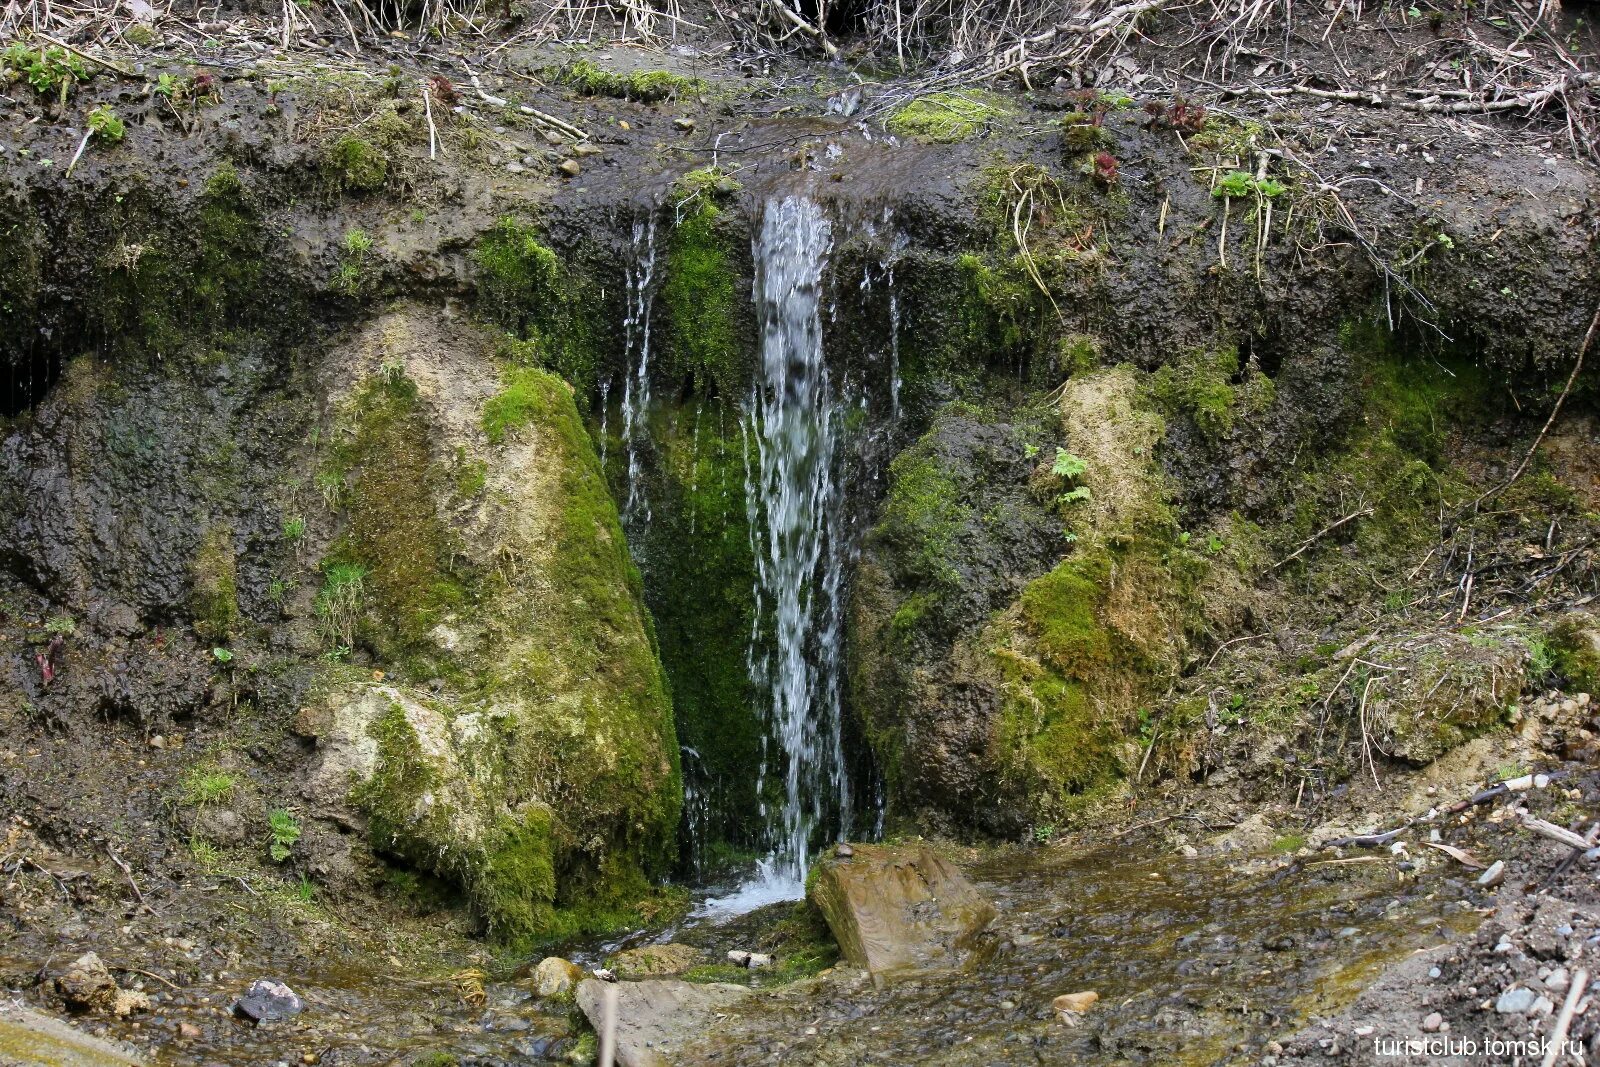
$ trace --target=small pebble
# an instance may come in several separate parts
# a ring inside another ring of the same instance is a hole
[[[1525,987],[1516,986],[1504,991],[1494,1003],[1494,1009],[1500,1014],[1528,1014],[1534,1007],[1538,998],[1532,990]]]
[[[1429,1033],[1438,1032],[1443,1022],[1442,1015],[1437,1012],[1432,1012],[1423,1019],[1421,1025],[1422,1030]]]
[[[1477,878],[1478,885],[1486,887],[1498,886],[1504,880],[1505,866],[1503,861],[1497,860]]]
[[[1442,976],[1442,970],[1436,966],[1431,968],[1428,973],[1430,978],[1437,979]]]

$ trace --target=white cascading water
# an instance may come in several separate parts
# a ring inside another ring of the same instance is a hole
[[[642,454],[651,398],[649,373],[656,251],[655,242],[656,223],[653,219],[633,223],[633,259],[626,270],[627,310],[624,327],[628,374],[625,379],[622,407],[622,442],[626,457],[628,489],[621,515],[624,528],[630,535],[636,534],[641,519],[647,524],[651,516],[650,504],[643,485]]]
[[[740,913],[769,902],[802,897],[814,837],[825,829],[842,837],[851,819],[851,793],[842,749],[840,667],[846,546],[837,480],[838,406],[824,361],[820,305],[823,272],[831,244],[831,225],[818,205],[800,196],[769,203],[755,247],[755,300],[762,331],[762,376],[752,393],[742,427],[747,445],[747,512],[756,571],[749,663],[753,681],[764,698],[768,728],[759,779],[763,789],[769,772],[783,775],[782,810],[764,810],[771,848],[755,877],[731,896],[707,901],[705,913]]]

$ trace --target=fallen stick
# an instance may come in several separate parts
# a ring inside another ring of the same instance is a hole
[[[798,30],[817,39],[830,59],[838,59],[839,51],[822,30],[808,22],[785,4],[778,0],[768,6],[779,13]]]
[[[1588,970],[1579,970],[1572,978],[1565,1001],[1559,1014],[1541,1067],[1553,1067],[1561,1056],[1565,1040],[1580,999],[1588,987],[1589,975]]]
[[[526,105],[518,105],[518,111],[550,126],[579,140],[589,140],[589,134],[582,129],[553,116]],[[507,99],[491,95],[482,88],[480,77],[468,67],[466,68],[475,91],[484,102],[499,107],[510,106]]]
[[[150,907],[136,882],[128,865],[118,857],[108,843],[105,847],[108,855],[125,876],[141,908],[151,914],[155,914],[154,909]]]
[[[1275,570],[1299,556],[1318,540],[1335,529],[1356,518],[1372,514],[1374,509],[1365,507],[1341,518],[1309,537],[1291,554],[1273,565],[1271,569]]]
[[[437,159],[437,134],[435,124],[431,112],[431,93],[429,84],[424,82],[421,93],[425,108],[425,115],[429,130],[430,160]]]
[[[1498,783],[1448,807],[1440,809],[1431,809],[1426,814],[1415,817],[1389,831],[1334,839],[1320,844],[1319,849],[1342,847],[1381,847],[1390,843],[1403,832],[1417,825],[1429,822],[1441,815],[1455,815],[1472,807],[1510,794],[1545,785],[1568,776],[1567,771],[1554,771],[1548,773],[1530,774]],[[1582,841],[1579,835],[1554,827],[1560,832]],[[1582,847],[1591,847],[1586,843]]]
[[[1529,816],[1523,819],[1522,826],[1535,834],[1579,850],[1587,850],[1592,847],[1591,842],[1581,835],[1544,820]]]

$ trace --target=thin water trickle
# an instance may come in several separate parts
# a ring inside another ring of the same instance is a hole
[[[833,237],[830,222],[817,204],[800,196],[769,203],[755,246],[755,300],[762,331],[761,380],[754,386],[741,428],[746,447],[747,516],[756,571],[753,593],[755,607],[748,661],[752,679],[764,699],[770,744],[765,745],[757,783],[763,791],[769,774],[782,776],[782,807],[766,815],[770,847],[754,878],[733,895],[706,902],[706,912],[740,912],[767,902],[801,897],[814,838],[825,832],[843,836],[851,818],[851,789],[842,747],[840,661],[846,557],[844,513],[836,481],[840,405],[823,358],[821,303],[823,273]]]
[[[635,222],[633,228],[633,258],[626,270],[627,296],[627,313],[624,323],[625,347],[629,371],[624,384],[622,415],[622,440],[627,462],[627,493],[621,517],[625,531],[633,535],[641,524],[650,521],[651,509],[644,485],[642,454],[651,398],[649,371],[656,254],[656,224],[653,218]]]

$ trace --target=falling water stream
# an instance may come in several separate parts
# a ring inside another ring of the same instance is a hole
[[[755,246],[755,301],[762,333],[761,371],[745,413],[747,516],[756,571],[748,663],[768,724],[757,794],[766,796],[769,775],[782,778],[781,809],[763,808],[769,849],[753,878],[732,895],[707,902],[707,911],[738,913],[768,902],[801,897],[813,842],[823,832],[842,836],[851,819],[851,789],[841,743],[840,653],[846,544],[837,470],[841,407],[824,360],[820,307],[823,273],[832,240],[831,223],[818,205],[800,196],[769,203]]]
[[[627,491],[621,515],[624,528],[631,536],[637,533],[641,523],[648,524],[651,516],[650,504],[643,485],[642,455],[648,429],[647,422],[651,400],[650,381],[651,329],[653,307],[656,255],[654,218],[634,222],[633,230],[633,257],[627,269],[627,309],[624,332],[628,372],[624,382],[621,435],[627,463]]]

